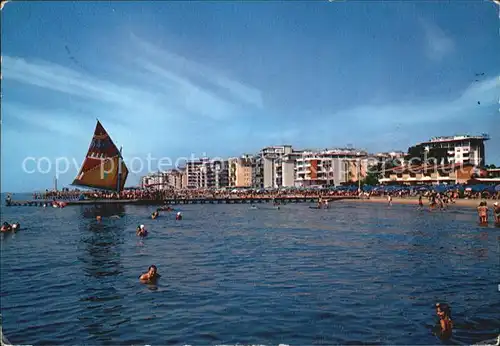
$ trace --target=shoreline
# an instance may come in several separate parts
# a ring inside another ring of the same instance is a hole
[[[481,201],[486,201],[489,207],[494,205],[492,204],[500,201],[496,200],[472,199],[458,199],[453,203],[449,203],[448,208],[455,206],[465,207],[472,208],[477,208]],[[370,197],[369,199],[365,198],[341,201],[342,202],[367,203],[388,203],[387,197]],[[401,198],[397,197],[393,197],[392,204],[418,205],[418,197],[403,197]],[[424,207],[429,207],[429,202],[427,199],[423,199]]]
[[[270,203],[274,200],[283,203],[318,203],[319,196],[295,197],[266,197],[234,198],[221,197],[217,198],[198,197],[190,198],[173,198],[156,200],[140,199],[100,199],[59,201],[65,203],[67,206],[76,205],[130,204],[131,205],[172,205],[195,204],[241,204]],[[369,198],[361,198],[357,196],[324,196],[320,197],[329,200],[333,204],[341,202],[374,203],[388,203],[387,196],[373,196]],[[51,207],[53,201],[47,200],[12,200],[5,206],[41,206],[44,204]],[[476,209],[483,199],[458,199],[453,203],[449,203],[447,208],[455,206],[471,208]],[[418,197],[393,197],[392,204],[418,205]],[[489,207],[492,207],[494,202],[498,202],[498,200],[486,200]],[[429,207],[429,201],[425,197],[423,200],[424,207]]]

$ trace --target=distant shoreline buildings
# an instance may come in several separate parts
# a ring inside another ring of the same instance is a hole
[[[416,174],[409,173],[403,177],[404,165],[421,164],[432,161],[442,167],[453,165],[485,166],[484,141],[489,140],[489,136],[484,134],[480,136],[468,136],[437,137],[410,147],[407,152],[399,151],[371,154],[363,150],[352,148],[338,148],[319,150],[305,149],[297,150],[290,145],[271,146],[263,148],[255,155],[246,154],[239,157],[233,157],[226,159],[217,159],[203,158],[186,162],[186,166],[163,172],[153,172],[141,178],[141,187],[159,189],[191,189],[252,188],[261,189],[295,187],[332,186],[357,183],[367,178],[370,167],[383,167],[388,161],[399,166],[399,170],[385,169],[383,175],[379,177],[381,183],[400,183],[409,184],[451,182],[458,174],[437,178],[436,174],[423,172],[418,180]]]

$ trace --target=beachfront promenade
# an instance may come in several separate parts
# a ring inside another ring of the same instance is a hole
[[[331,201],[347,199],[359,199],[359,196],[309,196],[307,197],[217,197],[213,198],[207,197],[177,198],[153,199],[98,199],[76,200],[63,201],[68,205],[83,205],[106,204],[118,204],[141,205],[171,205],[194,204],[240,204],[244,203],[248,204],[269,203],[274,202],[282,204],[291,203],[316,203],[322,198]],[[6,206],[36,206],[51,205],[54,200],[12,200],[10,203],[6,202]]]

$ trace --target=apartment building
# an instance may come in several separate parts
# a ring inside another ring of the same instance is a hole
[[[183,172],[178,169],[174,169],[169,171],[161,172],[153,172],[141,178],[141,184],[140,184],[142,188],[148,188],[157,190],[180,189],[184,187],[182,182],[183,178]]]
[[[166,172],[152,172],[147,175],[142,177],[141,178],[141,182],[140,184],[141,188],[148,189],[164,190],[169,188],[168,176]]]
[[[263,162],[263,158],[259,155],[256,155],[252,163],[252,181],[251,185],[253,188],[262,189],[264,186],[263,172],[264,172]]]
[[[333,185],[337,186],[349,182],[356,182],[365,178],[368,170],[368,155],[365,151],[349,148],[342,148],[338,149],[326,149],[321,151],[313,150],[308,150],[304,151],[296,158],[295,167],[295,186],[300,186],[304,187],[308,186],[329,185]]]
[[[435,162],[439,164],[452,164],[456,163],[461,164],[469,163],[478,166],[485,166],[485,147],[484,142],[490,139],[489,135],[484,134],[480,136],[472,136],[468,135],[436,137],[409,148],[408,153],[409,157],[414,158],[419,158],[421,162],[426,161],[431,158],[435,159]]]
[[[228,186],[233,187],[252,187],[254,158],[250,155],[243,155],[242,157],[236,158],[231,158],[228,160],[229,170],[229,182]]]
[[[181,170],[177,169],[173,169],[171,170],[166,172],[167,176],[167,182],[169,186],[170,187],[174,189],[182,189],[183,187],[182,181],[183,179],[183,173]]]
[[[280,146],[273,146],[264,148],[260,151],[259,155],[261,159],[262,173],[262,187],[265,188],[293,187],[295,179],[295,161],[301,155],[302,151],[294,151],[291,145],[284,145]]]
[[[185,170],[186,178],[185,177],[186,184],[186,188],[192,189],[213,188],[220,188],[228,186],[229,182],[228,169],[228,164],[227,160],[211,160],[208,158],[201,158],[203,159],[188,161],[186,164]]]
[[[187,174],[186,167],[181,167],[183,168],[179,168],[179,172],[181,173],[181,189],[187,189],[188,183],[188,178]]]

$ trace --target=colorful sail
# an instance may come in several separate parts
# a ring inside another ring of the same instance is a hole
[[[101,123],[98,120],[91,143],[84,162],[79,172],[72,185],[75,185],[114,191],[119,192],[123,190],[128,173],[128,169],[122,159],[121,153],[113,142]]]

